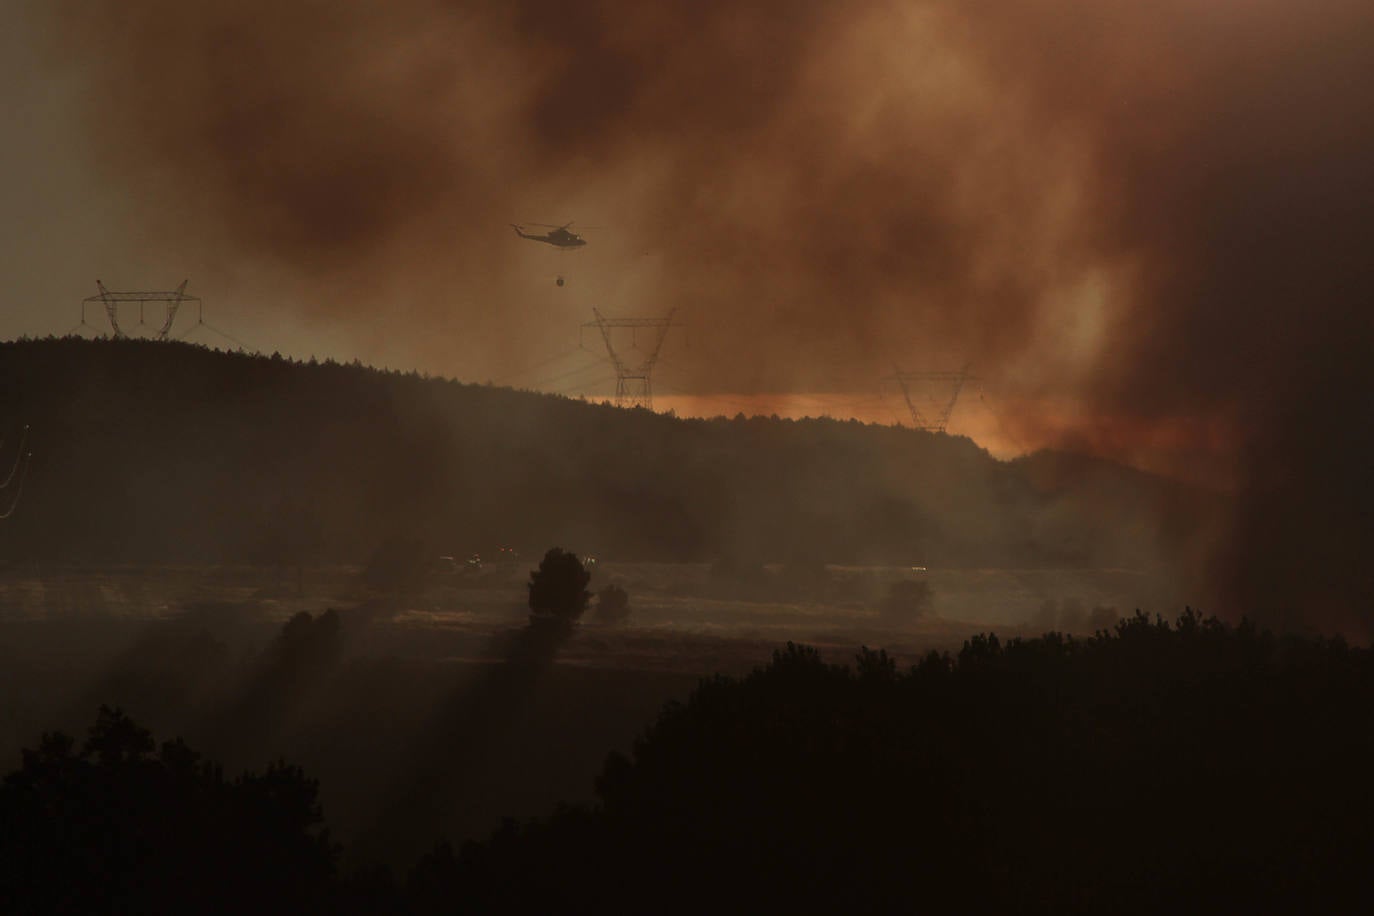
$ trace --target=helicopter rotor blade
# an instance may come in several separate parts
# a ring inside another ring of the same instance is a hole
[[[568,229],[575,224],[575,220],[559,225],[531,222],[522,223],[521,226],[528,226],[552,229]],[[598,230],[606,228],[605,226],[595,225],[580,225],[578,231],[587,230]]]

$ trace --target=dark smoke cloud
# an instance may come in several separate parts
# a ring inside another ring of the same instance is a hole
[[[957,61],[928,76],[910,55],[940,52],[940,23],[871,4],[668,2],[633,9],[624,3],[450,3],[416,0],[381,7],[366,3],[250,3],[69,4],[58,29],[63,60],[89,62],[99,87],[91,108],[102,151],[148,192],[178,197],[199,234],[249,257],[286,265],[304,278],[301,309],[339,319],[377,305],[430,318],[461,312],[483,337],[510,330],[510,314],[493,320],[493,301],[523,315],[515,259],[531,257],[502,227],[508,220],[563,219],[589,210],[611,222],[630,263],[605,265],[607,274],[630,270],[643,251],[654,254],[651,278],[610,305],[643,312],[684,304],[715,358],[699,380],[733,391],[833,388],[887,369],[867,363],[875,348],[947,361],[966,354],[988,360],[1024,344],[1047,265],[1023,274],[1026,256],[1061,257],[1040,242],[1047,166],[1031,154],[1045,148],[1024,122],[990,130],[1007,108]]]
[[[1374,599],[1366,557],[1374,531],[1374,490],[1365,471],[1373,465],[1374,271],[1367,253],[1374,228],[1374,111],[1359,101],[1359,87],[1374,84],[1374,10],[1365,3],[1174,4],[1123,7],[1110,16],[1052,17],[1047,3],[1016,5],[1023,20],[999,35],[992,56],[1007,62],[1008,73],[1033,74],[1056,116],[1091,127],[1099,187],[1092,220],[1102,233],[1105,253],[1133,264],[1127,303],[1082,396],[1114,411],[1151,419],[1194,415],[1229,430],[1238,492],[1236,520],[1225,548],[1212,560],[1215,601],[1276,619],[1301,613],[1310,621],[1366,634]],[[1068,65],[1025,67],[1014,50],[1034,24],[1055,22],[1065,31],[1086,28],[1090,40],[1073,42]]]
[[[241,258],[284,265],[300,278],[303,313],[340,319],[383,300],[394,314],[435,320],[468,333],[407,337],[418,358],[445,352],[477,376],[541,335],[542,305],[525,302],[532,254],[497,230],[508,220],[594,217],[615,226],[594,286],[607,308],[636,313],[690,305],[699,388],[743,392],[834,389],[867,384],[893,359],[945,368],[967,360],[1009,392],[1065,406],[1053,416],[1011,418],[1021,440],[1073,442],[1132,459],[1166,442],[1176,470],[1217,451],[1238,494],[1236,537],[1212,559],[1218,602],[1260,610],[1319,603],[1333,619],[1368,618],[1372,595],[1360,559],[1371,545],[1371,221],[1374,163],[1374,8],[1362,1],[1058,0],[925,2],[481,2],[179,3],[62,3],[52,29],[54,56],[90,74],[92,134],[141,193],[192,196],[203,217],[193,232]],[[1172,440],[1184,429],[1201,429],[1208,448],[1192,452]]]

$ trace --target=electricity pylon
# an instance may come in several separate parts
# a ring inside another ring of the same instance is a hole
[[[969,373],[968,364],[956,371],[905,372],[894,366],[894,373],[890,378],[897,382],[911,415],[913,427],[919,430],[944,433],[964,384],[977,379]],[[949,391],[947,399],[927,395],[926,400],[930,402],[931,417],[927,418],[917,407],[912,395],[912,386],[920,386],[928,391],[932,387],[940,388],[947,387]]]
[[[593,327],[599,330],[605,345],[608,357],[615,369],[617,381],[615,403],[617,407],[642,407],[652,410],[652,371],[660,355],[669,329],[676,326],[673,322],[674,308],[663,318],[607,318],[594,308],[595,320],[582,325],[582,330]],[[639,329],[652,329],[654,333],[651,347],[643,360],[636,363],[627,361],[615,347],[613,329],[631,329],[631,345],[638,349],[637,337]]]
[[[86,305],[100,302],[104,307],[115,337],[122,338],[127,336],[119,324],[118,305],[123,302],[138,302],[140,311],[139,323],[144,325],[144,307],[147,302],[167,302],[165,319],[156,334],[157,339],[165,340],[170,332],[178,310],[183,303],[191,302],[202,303],[198,297],[186,295],[185,291],[188,281],[184,281],[175,291],[136,291],[122,292],[109,290],[97,279],[98,295],[83,299],[81,325],[86,325]]]

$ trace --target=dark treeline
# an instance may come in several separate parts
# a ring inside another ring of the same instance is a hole
[[[427,881],[442,873],[479,911],[864,912],[930,909],[935,912],[1299,912],[1370,897],[1362,866],[1374,849],[1374,790],[1367,777],[1374,753],[1368,710],[1374,698],[1374,654],[1336,641],[1276,637],[1245,623],[1235,628],[1187,611],[1174,626],[1139,615],[1085,641],[1055,635],[1003,643],[991,636],[971,639],[956,657],[935,653],[903,672],[882,652],[863,651],[852,668],[826,664],[813,650],[791,645],[751,677],[705,681],[684,705],[669,704],[627,757],[612,754],[598,782],[598,806],[567,809],[537,824],[514,824],[454,857],[441,848],[416,873]]]
[[[340,866],[305,774],[279,763],[262,774],[228,780],[177,741],[156,750],[150,736],[114,712],[104,710],[84,745],[50,734],[0,788],[0,892],[26,912],[80,911],[81,902],[102,900],[101,911],[171,912],[326,907],[335,912],[415,913],[636,912],[1313,912],[1369,903],[1365,866],[1374,850],[1374,735],[1367,716],[1374,698],[1374,654],[1336,640],[1273,635],[1248,624],[1233,627],[1188,611],[1173,625],[1138,615],[1092,638],[970,639],[958,655],[934,654],[902,670],[885,653],[864,650],[850,666],[828,664],[810,649],[790,645],[749,677],[704,680],[685,703],[668,704],[627,755],[611,754],[597,782],[597,801],[526,823],[510,822],[487,840],[456,848],[441,843],[405,871]]]
[[[104,707],[81,745],[62,733],[45,734],[37,749],[24,751],[22,767],[8,776],[0,790],[0,893],[6,913],[202,913],[289,912],[325,902],[337,885],[334,876],[337,850],[322,827],[317,784],[297,768],[281,762],[231,779],[179,739],[156,745],[152,735],[119,710]]]
[[[9,558],[101,562],[363,563],[388,537],[420,541],[438,555],[516,546],[532,553],[551,539],[627,559],[708,560],[726,556],[744,561],[1026,566],[1134,566],[1168,564],[1185,553],[1207,522],[1206,500],[1185,489],[1117,466],[1042,454],[1021,462],[999,463],[967,439],[845,421],[750,418],[687,420],[549,396],[344,365],[227,354],[179,344],[65,338],[0,344],[1,423],[31,423],[34,460],[23,510],[0,529],[0,554]]]

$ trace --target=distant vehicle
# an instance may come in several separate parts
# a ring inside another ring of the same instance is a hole
[[[577,248],[587,245],[586,240],[576,233],[570,231],[571,221],[561,226],[556,226],[544,224],[530,224],[551,230],[544,234],[534,234],[525,232],[523,226],[516,224],[511,224],[517,235],[521,238],[545,243],[560,248]]]

